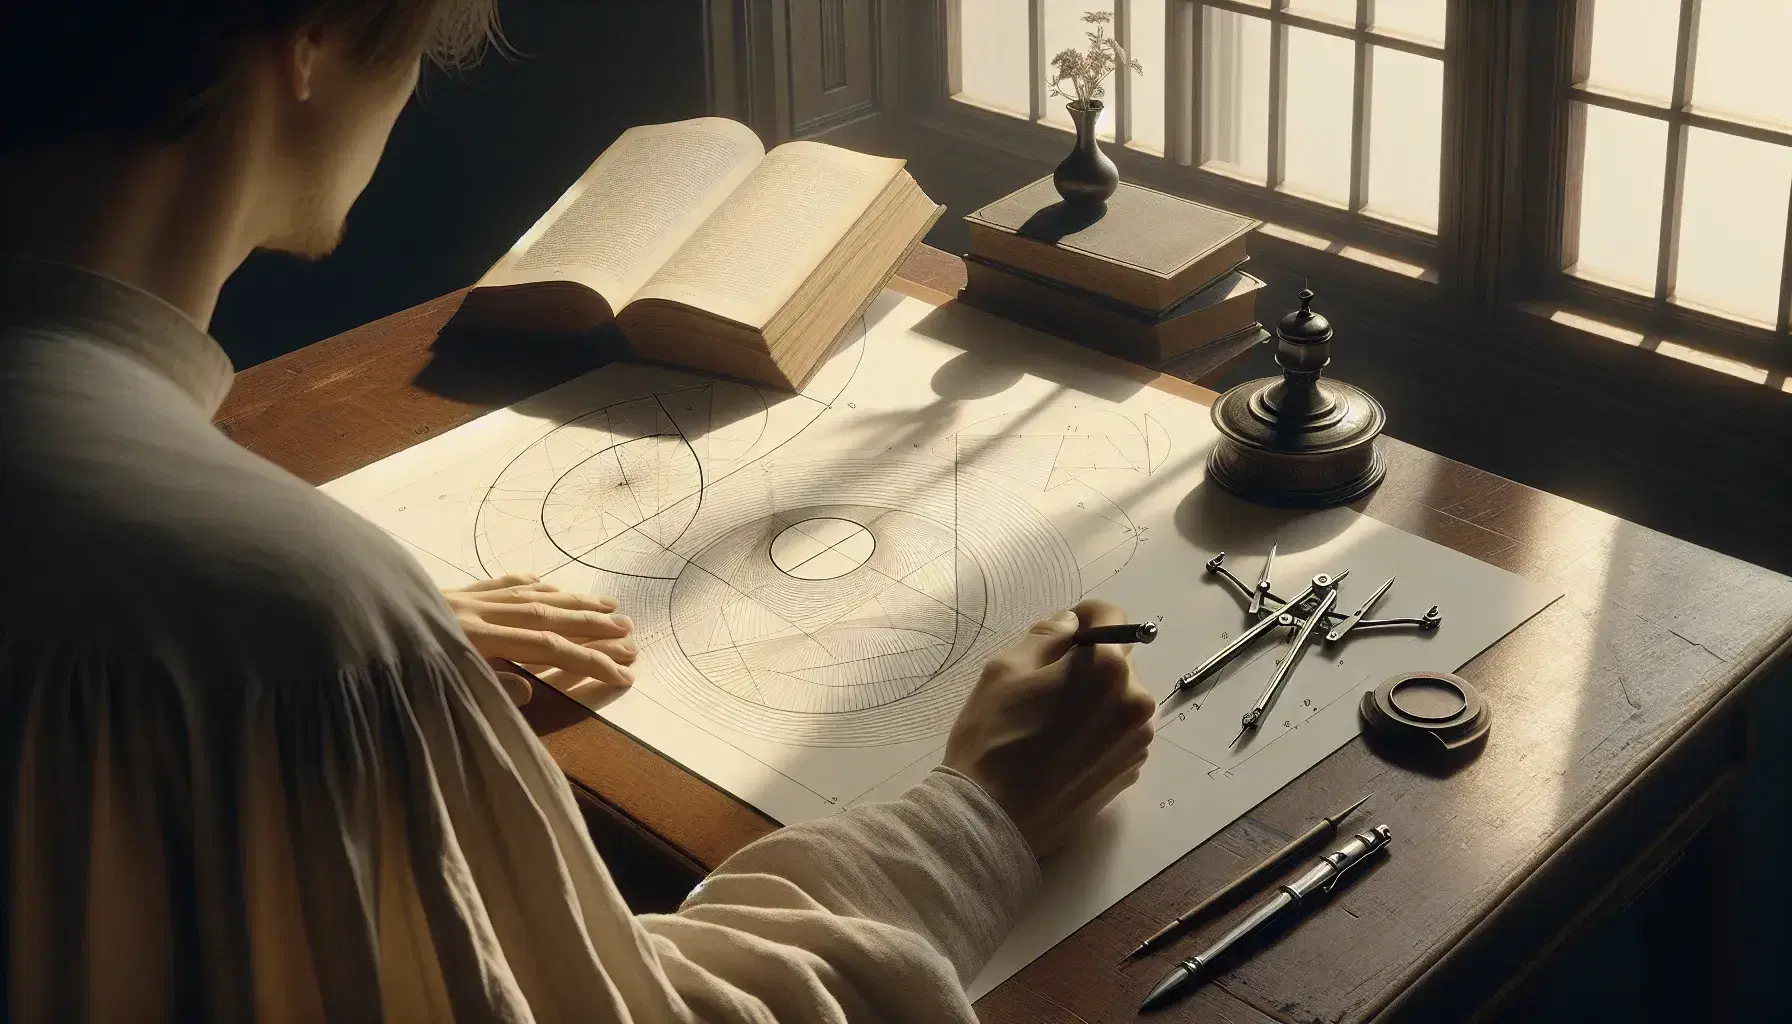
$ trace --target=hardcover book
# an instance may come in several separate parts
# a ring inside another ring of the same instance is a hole
[[[1136,362],[1151,366],[1256,326],[1255,299],[1264,282],[1240,270],[1232,270],[1163,312],[1153,313],[975,256],[966,256],[967,286],[960,300],[967,305]]]
[[[1048,176],[967,216],[972,255],[1109,297],[1144,310],[1163,311],[1247,259],[1246,238],[1262,222],[1124,182],[1102,208],[1090,211],[1063,203]]]
[[[728,119],[708,117],[669,124],[637,127],[624,132],[476,285],[461,310],[473,327],[580,332],[614,322],[641,357],[789,390],[801,388],[942,212],[897,161],[818,143],[792,142],[766,152],[752,129]]]

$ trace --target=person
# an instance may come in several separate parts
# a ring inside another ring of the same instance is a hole
[[[1118,621],[1120,610],[1094,600],[1039,623],[985,665],[933,771],[901,798],[784,829],[740,851],[706,879],[675,914],[632,917],[583,829],[569,789],[494,674],[490,658],[513,659],[573,685],[628,686],[635,654],[625,610],[521,576],[443,594],[391,538],[288,474],[233,444],[209,422],[233,378],[228,358],[204,330],[226,278],[258,247],[320,257],[333,247],[429,54],[448,64],[475,56],[494,21],[488,0],[24,0],[6,6],[0,237],[0,550],[11,573],[0,618],[0,805],[4,1010],[9,1019],[797,1021],[974,1019],[964,989],[1024,907],[1045,857],[1137,777],[1151,738],[1152,705],[1121,648],[1071,648],[1076,626]]]

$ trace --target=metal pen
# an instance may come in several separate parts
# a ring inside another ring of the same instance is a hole
[[[1141,1011],[1161,1008],[1194,985],[1201,972],[1235,945],[1314,893],[1330,893],[1344,874],[1391,842],[1391,833],[1387,826],[1380,825],[1367,832],[1357,834],[1296,879],[1282,886],[1274,896],[1200,954],[1182,961],[1155,985],[1139,1007]]]
[[[1150,644],[1158,637],[1159,627],[1153,622],[1084,627],[1075,632],[1070,641],[1073,646],[1083,646],[1101,644],[1131,644],[1135,643]]]
[[[1242,897],[1268,878],[1281,871],[1296,858],[1336,835],[1340,822],[1371,798],[1365,795],[1346,808],[1325,818],[1244,873],[1159,929],[1123,958],[1122,963],[1149,952],[1179,936],[1200,922],[1210,911],[1228,908],[1234,897]]]

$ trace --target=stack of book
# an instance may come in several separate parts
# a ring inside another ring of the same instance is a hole
[[[1264,283],[1244,271],[1247,237],[1261,222],[1124,182],[1104,207],[1089,212],[1062,202],[1050,178],[1044,178],[966,217],[972,239],[962,303],[1138,363],[1165,368],[1191,379],[1223,366],[1269,336],[1256,321],[1255,300]]]

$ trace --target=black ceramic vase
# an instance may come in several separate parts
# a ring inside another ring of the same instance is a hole
[[[1053,178],[1056,189],[1069,205],[1100,206],[1115,192],[1119,181],[1118,168],[1097,144],[1097,125],[1105,104],[1099,100],[1090,100],[1087,105],[1067,104],[1067,109],[1076,126],[1076,142],[1072,151],[1056,168]]]

